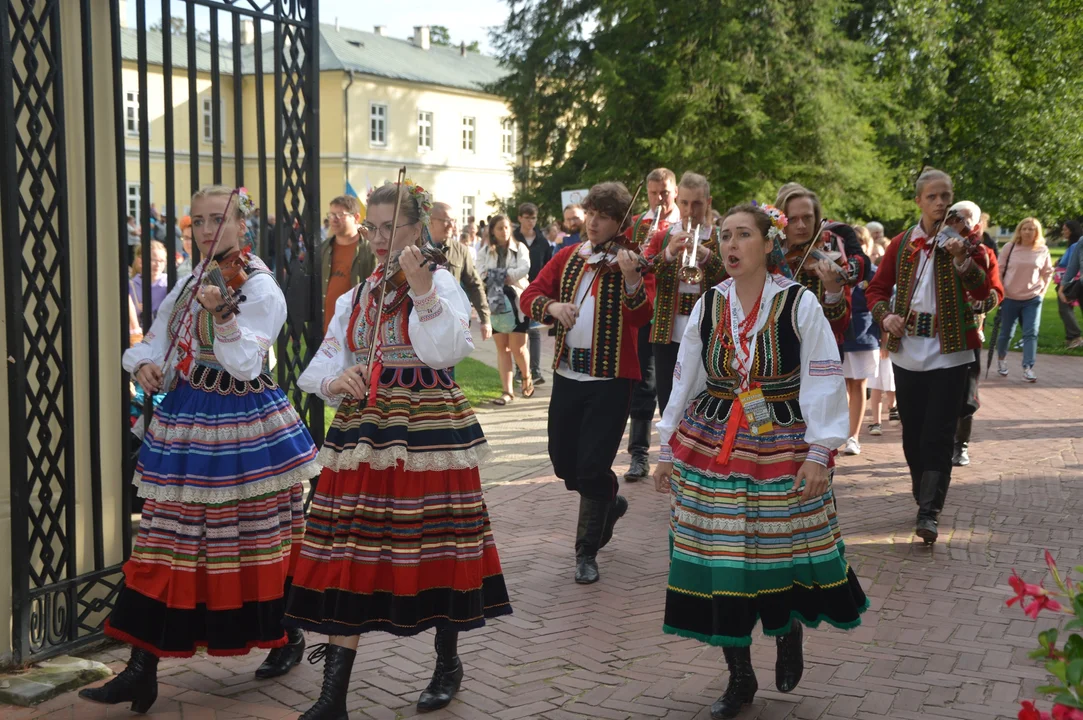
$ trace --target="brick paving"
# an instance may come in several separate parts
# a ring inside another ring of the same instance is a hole
[[[864,437],[861,456],[842,459],[835,486],[850,558],[873,604],[862,627],[848,633],[826,628],[806,633],[806,672],[800,688],[786,696],[773,690],[773,642],[755,637],[752,655],[762,689],[742,720],[857,718],[986,720],[1016,717],[1019,699],[1032,698],[1045,673],[1026,656],[1048,619],[1032,622],[1003,604],[1012,567],[1034,582],[1043,577],[1042,550],[1051,548],[1065,567],[1083,562],[1083,475],[1079,466],[1083,428],[1082,364],[1078,358],[1041,356],[1038,385],[1023,385],[1015,356],[1011,378],[993,377],[982,385],[984,406],[976,418],[971,466],[956,471],[942,523],[941,543],[928,550],[911,535],[914,508],[901,451],[899,426],[886,424],[883,438]],[[486,472],[488,504],[516,614],[461,637],[460,648],[467,675],[457,701],[432,718],[546,718],[550,720],[654,718],[703,720],[725,683],[721,649],[661,634],[667,562],[667,500],[646,484],[624,486],[632,507],[600,559],[602,581],[582,588],[571,581],[576,500],[552,475],[543,448],[547,384],[535,400],[479,412],[501,460]],[[254,681],[252,674],[264,655],[261,651],[245,658],[164,660],[160,669],[160,698],[150,716],[174,719],[294,718],[318,697],[321,668],[305,663],[280,681]],[[361,638],[348,702],[352,718],[394,719],[415,716],[414,702],[432,672],[432,632],[405,641],[378,634]],[[32,709],[3,708],[4,719],[129,717],[128,709],[83,703],[70,693]],[[127,650],[116,648],[93,655],[120,670]],[[493,354],[482,347],[478,354],[490,362]]]

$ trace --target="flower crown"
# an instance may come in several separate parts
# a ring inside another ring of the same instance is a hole
[[[255,208],[255,205],[246,187],[241,187],[237,189],[238,206],[244,218],[248,218],[253,212]]]
[[[427,227],[429,226],[431,214],[433,207],[432,194],[413,181],[407,178],[404,182],[404,186],[407,192],[416,202],[419,214],[420,222]],[[370,198],[375,189],[370,187],[366,199]],[[391,181],[386,181],[383,186],[394,185]]]
[[[769,204],[759,205],[754,202],[752,203],[756,205],[768,215],[771,220],[772,226],[769,230],[767,235],[768,239],[776,240],[781,244],[786,240],[785,228],[788,226],[788,219],[784,213],[775,206]]]

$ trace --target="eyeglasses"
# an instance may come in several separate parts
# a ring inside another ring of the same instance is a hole
[[[344,212],[329,212],[327,216],[328,219],[341,220],[350,215],[350,213]]]
[[[446,225],[451,225],[455,223],[455,220],[449,217],[444,218],[432,217],[430,219],[430,223],[440,223]]]
[[[369,235],[378,234],[378,236],[390,239],[393,227],[391,222],[386,222],[378,227],[366,221],[361,224],[361,228]],[[394,227],[399,228],[408,227],[414,223],[407,222]]]

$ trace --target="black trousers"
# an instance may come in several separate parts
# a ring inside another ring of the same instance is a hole
[[[907,370],[896,364],[894,370],[896,385],[896,400],[902,427],[903,450],[911,475],[916,499],[923,472],[934,471],[951,476],[955,434],[963,403],[969,365],[918,372]]]
[[[966,375],[962,408],[960,414],[960,419],[971,418],[976,413],[980,406],[978,390],[978,385],[981,372],[981,348],[974,350],[975,360],[966,366]]]
[[[660,414],[664,414],[672,392],[674,378],[673,376],[680,347],[679,343],[670,342],[665,344],[652,344],[654,361],[655,381],[657,398]]]
[[[1070,303],[1064,303],[1058,296],[1057,301],[1059,314],[1065,329],[1066,341],[1071,342],[1081,336],[1081,329],[1075,315],[1075,307]]]
[[[637,351],[642,379],[634,387],[631,403],[631,419],[636,420],[645,420],[649,422],[654,418],[656,398],[656,378],[653,349],[649,339],[651,325],[647,324],[640,328],[637,339]]]
[[[620,378],[595,381],[576,381],[555,373],[548,418],[548,451],[556,476],[563,480],[568,489],[593,500],[608,501],[615,499],[619,481],[611,466],[620,447],[628,417],[633,381]]]

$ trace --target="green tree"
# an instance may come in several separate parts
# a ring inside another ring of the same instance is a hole
[[[446,26],[438,25],[430,26],[430,42],[434,45],[449,47],[459,45],[451,41],[450,32]],[[475,53],[480,52],[479,42],[473,41],[465,46],[467,50]]]

